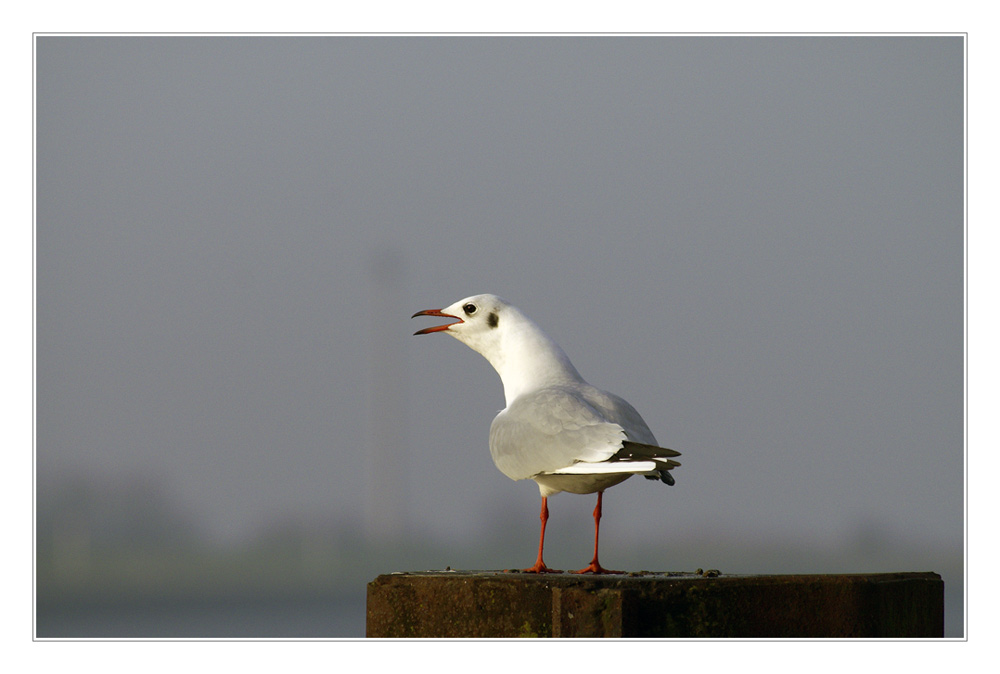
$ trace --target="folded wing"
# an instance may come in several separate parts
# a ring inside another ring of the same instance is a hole
[[[609,459],[622,449],[627,434],[619,424],[610,422],[576,390],[562,387],[549,387],[521,396],[495,418],[490,429],[490,448],[493,459],[498,468],[510,478],[517,480],[567,467],[579,461],[600,462]]]
[[[671,458],[681,456],[679,452],[645,443],[632,441],[623,426],[608,420],[609,415],[629,424],[629,419],[623,418],[601,398],[588,399],[587,392],[567,387],[549,387],[520,397],[494,419],[490,433],[491,454],[497,467],[510,478],[518,480],[541,474],[573,474],[577,475],[623,473],[640,474],[672,484],[673,480],[668,471],[681,464]],[[642,428],[634,430],[645,439],[653,436],[629,405],[626,413],[637,416]]]

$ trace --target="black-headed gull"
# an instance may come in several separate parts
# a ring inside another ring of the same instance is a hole
[[[670,471],[681,464],[671,459],[681,453],[661,447],[638,412],[624,399],[591,386],[581,377],[562,349],[520,310],[495,295],[483,294],[465,298],[443,309],[420,311],[413,315],[453,318],[457,322],[425,328],[414,335],[445,332],[484,356],[501,376],[507,406],[493,420],[490,431],[490,452],[497,467],[512,480],[531,478],[538,484],[541,496],[541,529],[537,561],[525,573],[559,572],[544,565],[543,554],[545,529],[548,518],[547,496],[563,491],[580,494],[598,493],[594,514],[595,526],[594,556],[589,566],[575,573],[618,573],[601,568],[598,559],[598,543],[603,491],[637,474],[674,485]]]

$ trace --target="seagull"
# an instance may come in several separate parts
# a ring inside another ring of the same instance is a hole
[[[502,378],[506,407],[492,421],[489,438],[490,452],[498,469],[513,480],[532,479],[538,484],[541,497],[541,529],[536,563],[525,573],[562,573],[545,565],[542,557],[548,516],[547,497],[559,492],[582,494],[598,493],[595,511],[594,557],[588,566],[574,573],[623,573],[602,568],[597,557],[603,491],[637,474],[672,485],[675,481],[670,471],[681,464],[672,459],[681,453],[660,446],[640,414],[626,400],[586,383],[562,349],[519,309],[493,294],[482,294],[465,298],[445,308],[417,312],[412,316],[437,316],[456,321],[419,330],[415,335],[445,332],[484,356]]]

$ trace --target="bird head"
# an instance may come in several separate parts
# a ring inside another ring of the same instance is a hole
[[[561,348],[515,307],[495,295],[484,294],[468,297],[442,309],[420,311],[412,316],[435,316],[454,319],[455,322],[434,326],[417,331],[416,335],[443,332],[459,340],[486,358],[498,373],[503,381],[508,406],[518,395],[546,386],[583,381]]]
[[[416,335],[444,332],[464,343],[484,355],[497,348],[501,332],[500,326],[504,323],[505,311],[509,306],[505,301],[495,295],[481,294],[463,299],[445,308],[420,311],[414,314],[411,318],[418,316],[434,316],[455,319],[455,322],[425,328],[414,333]]]

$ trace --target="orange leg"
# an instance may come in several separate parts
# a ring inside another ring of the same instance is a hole
[[[598,497],[597,504],[593,512],[595,523],[594,556],[588,567],[572,573],[614,574],[623,573],[622,571],[614,571],[605,569],[599,564],[598,557],[599,527],[600,520],[602,513],[602,501],[603,491],[598,491]]]
[[[551,569],[544,564],[543,557],[543,550],[546,525],[548,518],[547,497],[542,497],[541,512],[540,511],[541,528],[539,545],[537,558],[535,563],[532,567],[522,570],[526,573],[561,573],[561,571]]]

